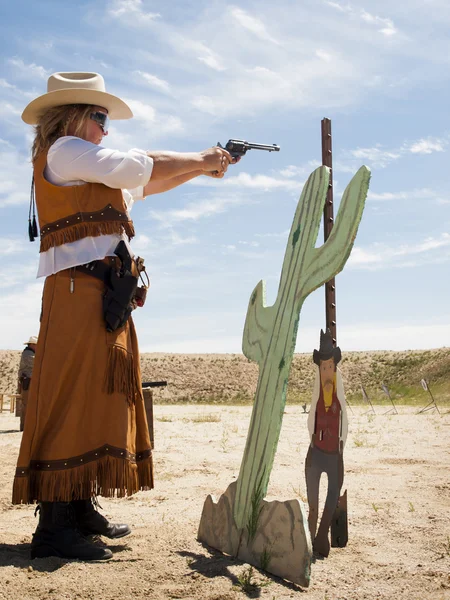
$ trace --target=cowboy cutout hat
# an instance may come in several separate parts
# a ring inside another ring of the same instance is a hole
[[[321,329],[320,336],[320,343],[319,350],[314,350],[313,355],[313,359],[314,363],[320,366],[320,361],[328,360],[334,358],[335,365],[337,365],[341,359],[341,351],[339,347],[333,347],[333,341],[330,329],[327,329],[325,334]]]
[[[59,72],[51,75],[48,80],[47,93],[40,96],[28,104],[22,114],[22,119],[26,124],[35,125],[42,113],[51,108],[59,106],[75,104],[83,104],[104,107],[108,112],[108,117],[112,120],[128,119],[133,117],[133,113],[128,105],[119,98],[106,92],[104,79],[100,74],[84,72]]]

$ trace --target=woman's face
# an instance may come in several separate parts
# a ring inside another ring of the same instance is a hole
[[[98,123],[91,119],[88,119],[86,123],[85,135],[84,138],[85,140],[98,145],[102,142],[104,136],[108,135],[108,132],[104,132],[102,128]],[[92,108],[92,112],[101,112],[108,115],[108,111],[102,107],[96,106]]]

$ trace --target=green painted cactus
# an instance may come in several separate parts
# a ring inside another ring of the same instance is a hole
[[[329,168],[320,166],[309,177],[302,192],[289,237],[281,274],[278,296],[273,306],[265,307],[265,285],[263,281],[259,282],[251,295],[243,335],[243,351],[246,356],[259,364],[259,378],[247,440],[238,480],[234,508],[234,517],[237,528],[242,531],[251,519],[252,499],[255,490],[262,492],[262,498],[266,494],[279,437],[285,404],[288,378],[295,346],[301,307],[307,296],[342,270],[350,254],[362,215],[370,178],[370,171],[363,165],[352,179],[343,195],[336,220],[328,240],[320,248],[315,248],[329,182]]]

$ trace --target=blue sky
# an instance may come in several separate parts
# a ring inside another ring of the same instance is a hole
[[[335,193],[336,205],[350,178],[363,163],[373,171],[370,192],[352,255],[336,281],[338,341],[343,350],[432,348],[450,345],[450,199],[448,166],[450,143],[450,5],[447,0],[338,2],[325,0],[242,1],[238,4],[199,0],[156,0],[28,1],[2,2],[0,97],[0,206],[1,234],[0,305],[1,349],[16,349],[38,329],[42,280],[36,280],[38,246],[27,239],[28,200],[31,175],[29,153],[33,129],[20,121],[21,111],[31,99],[45,92],[48,75],[57,71],[96,71],[104,76],[108,90],[128,101],[136,117],[131,121],[114,122],[105,145],[111,147],[194,151],[233,138],[281,145],[281,153],[251,152],[220,181],[203,177],[165,194],[150,197],[131,211],[137,232],[133,245],[136,252],[145,257],[152,284],[145,308],[134,313],[142,351],[185,352],[240,352],[247,302],[258,280],[266,279],[268,304],[275,300],[287,236],[304,180],[321,161],[320,122],[324,116],[332,119]],[[309,352],[318,345],[320,330],[325,324],[323,287],[310,295],[303,306],[296,351]]]

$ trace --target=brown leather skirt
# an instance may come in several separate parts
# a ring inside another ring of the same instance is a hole
[[[123,327],[112,333],[106,331],[102,314],[103,282],[73,269],[67,269],[47,278],[44,286],[41,323],[28,402],[27,415],[13,487],[13,503],[31,503],[37,501],[69,501],[73,499],[86,499],[94,495],[122,497],[153,486],[153,469],[151,448],[141,388],[138,343],[132,319]]]

